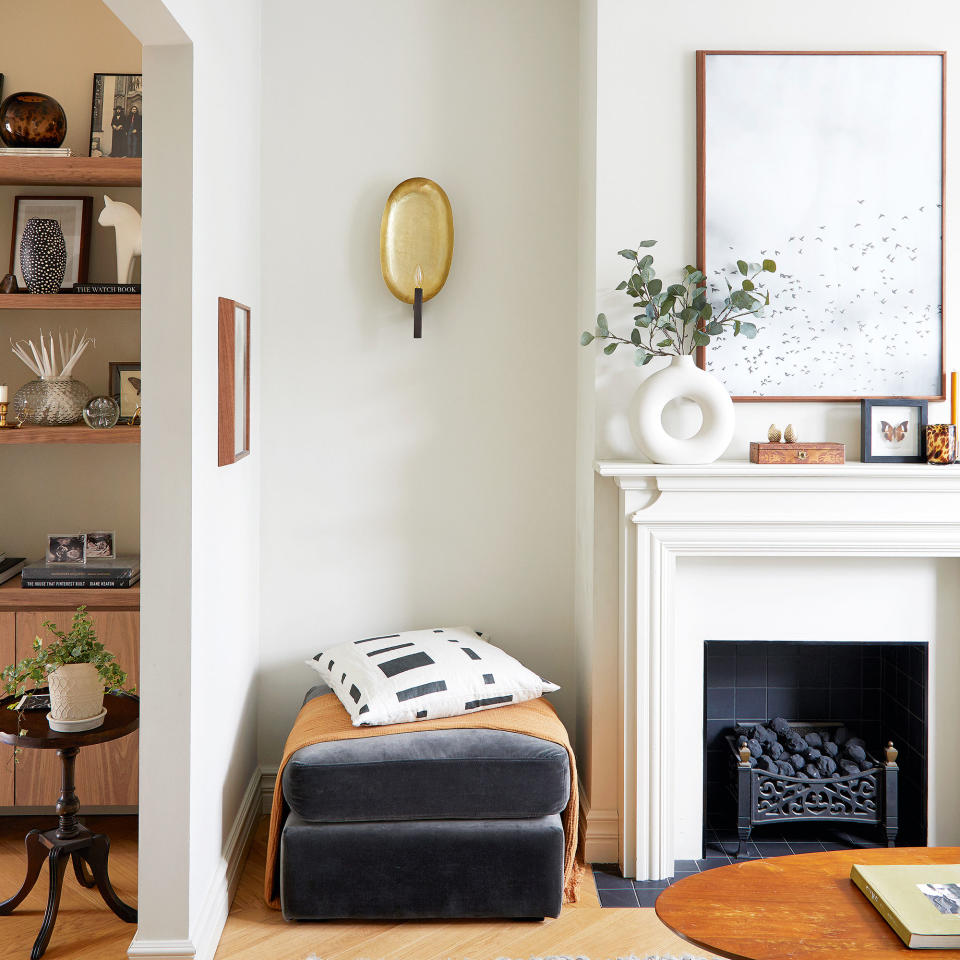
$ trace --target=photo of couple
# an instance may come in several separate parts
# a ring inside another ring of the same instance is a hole
[[[142,76],[138,75],[95,74],[91,122],[90,155],[102,157],[141,157],[143,120],[142,101]]]

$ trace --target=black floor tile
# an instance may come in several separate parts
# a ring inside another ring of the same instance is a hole
[[[632,886],[628,889],[623,889],[609,890],[611,889],[598,890],[601,907],[608,908],[616,907],[625,908],[635,908],[639,906],[637,896]]]
[[[796,854],[823,852],[823,845],[819,842],[809,842],[791,841],[789,844],[793,852]]]
[[[617,874],[602,872],[598,872],[594,867],[594,875],[596,886],[598,890],[632,889],[632,881]]]
[[[671,878],[671,884],[690,876],[695,876],[699,874],[700,870],[695,870],[691,871],[680,871],[676,872],[673,878]]]
[[[674,866],[676,872],[695,872],[698,870],[697,863],[695,860],[676,860]]]
[[[634,889],[638,891],[654,889],[661,890],[665,889],[669,884],[669,879],[658,880],[634,881],[633,882]]]
[[[704,871],[729,865],[730,862],[728,858],[718,858],[705,859],[696,861],[697,864],[701,872]]]
[[[645,888],[636,890],[636,896],[639,907],[646,908],[650,908],[654,907],[656,900],[666,887],[660,887],[658,888]]]
[[[762,857],[776,857],[786,855],[790,855],[793,851],[787,842],[767,841],[758,841],[755,845],[757,849]]]
[[[716,843],[707,844],[705,850],[705,859],[711,859],[721,858],[728,859],[730,855],[736,853],[737,844],[734,842],[722,843],[724,844]]]

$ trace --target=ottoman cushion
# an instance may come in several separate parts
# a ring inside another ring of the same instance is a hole
[[[285,765],[282,781],[284,798],[292,810],[305,820],[328,822],[534,818],[559,814],[571,799],[568,755],[562,746],[523,734],[481,729],[421,731],[315,744],[298,750]]]
[[[282,830],[280,860],[280,891],[284,918],[292,920],[458,917],[553,917],[560,914],[563,892],[564,833],[558,815],[534,819],[465,821],[423,820],[400,823],[309,823],[291,812]]]

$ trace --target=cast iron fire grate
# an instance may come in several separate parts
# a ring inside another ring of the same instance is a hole
[[[889,847],[894,846],[897,833],[897,751],[889,741],[882,764],[866,752],[866,744],[838,723],[794,723],[778,717],[769,723],[736,727],[733,736],[727,736],[736,784],[739,844],[737,858],[745,857],[754,826],[815,820],[878,825]]]

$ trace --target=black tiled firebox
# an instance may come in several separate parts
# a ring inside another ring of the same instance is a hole
[[[927,725],[927,645],[922,643],[718,642],[705,643],[704,738],[704,805],[706,830],[726,830],[736,826],[736,804],[729,749],[724,737],[736,723],[764,722],[778,716],[801,722],[841,721],[866,740],[870,752],[880,760],[886,740],[893,740],[899,751],[899,846],[926,844]],[[836,828],[823,825],[818,840],[836,839]],[[758,827],[756,840],[762,840],[763,827]],[[802,828],[809,836],[810,824]]]

